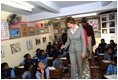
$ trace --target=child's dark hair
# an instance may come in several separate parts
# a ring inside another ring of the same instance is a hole
[[[28,55],[31,55],[28,53],[24,55],[24,58],[27,59]]]
[[[113,51],[113,48],[109,47],[108,46],[107,51],[110,49]]]
[[[117,57],[114,57],[110,59],[113,60],[116,64],[117,62]]]
[[[43,48],[41,51],[40,49],[40,53],[43,53],[44,52]]]
[[[103,40],[102,38],[101,41],[105,42],[104,38]]]
[[[25,72],[26,71],[28,71],[31,65],[34,65],[30,62],[26,62],[24,65]]]
[[[3,71],[3,70],[6,64],[7,65],[9,64],[5,62],[1,64],[1,71]]]
[[[41,49],[39,48],[35,51],[37,52]]]

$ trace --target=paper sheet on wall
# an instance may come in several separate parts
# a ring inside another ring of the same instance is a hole
[[[3,19],[1,19],[1,40],[6,40],[10,38],[9,32],[8,23]]]

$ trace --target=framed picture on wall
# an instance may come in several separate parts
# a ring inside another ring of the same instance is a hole
[[[88,23],[92,26],[94,31],[98,31],[99,24],[98,23],[98,19],[91,19],[87,21],[89,22]]]
[[[115,14],[109,14],[109,20],[114,20],[115,18]]]
[[[11,40],[12,39],[16,38],[20,38],[21,36],[20,28],[11,28],[9,29],[10,35]]]
[[[48,27],[45,28],[45,33],[48,33],[49,31]]]
[[[46,37],[43,37],[43,43],[46,43]]]
[[[27,25],[25,24],[21,24],[22,35],[23,37],[28,36],[28,34]]]
[[[54,29],[55,28],[59,28],[60,26],[60,22],[56,22],[54,23],[53,24]]]
[[[102,29],[102,33],[105,34],[107,34],[107,29]]]
[[[50,42],[51,41],[53,41],[53,38],[51,34],[49,37]]]
[[[103,16],[102,19],[102,21],[107,21],[107,17],[105,16]]]
[[[12,54],[22,51],[21,50],[20,41],[19,43],[15,43],[10,45]]]
[[[36,44],[37,45],[41,44],[40,38],[36,38],[35,40]]]
[[[36,34],[40,34],[40,30],[39,25],[35,25],[36,33]]]
[[[60,22],[60,24],[61,28],[65,28],[65,22]]]
[[[111,28],[110,30],[109,28],[109,33],[115,33],[115,28]]]
[[[41,34],[45,33],[45,29],[44,28],[40,28],[40,30]]]
[[[4,49],[2,45],[1,48],[1,58],[5,57]]]
[[[102,28],[106,28],[107,24],[108,23],[104,22],[102,24]]]
[[[26,40],[27,48],[29,50],[33,49],[32,40],[28,40],[27,42]]]
[[[109,27],[115,27],[115,21],[111,21],[109,24]]]
[[[35,35],[35,28],[33,27],[28,27],[28,31],[29,35]]]

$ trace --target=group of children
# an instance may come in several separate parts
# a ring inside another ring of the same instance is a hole
[[[114,40],[110,40],[110,44],[105,43],[105,40],[103,39],[101,39],[101,43],[99,45],[97,49],[96,47],[95,54],[96,55],[95,58],[97,61],[98,59],[97,55],[98,56],[100,54],[104,54],[104,60],[108,60],[112,62],[111,63],[108,67],[106,73],[107,74],[111,74],[109,75],[116,74],[117,74],[117,44],[115,44]]]
[[[50,72],[48,66],[52,66],[56,68],[61,68],[64,74],[65,72],[65,74],[68,73],[68,68],[66,67],[62,64],[62,60],[59,58],[66,56],[66,54],[65,50],[60,48],[62,44],[61,41],[57,41],[57,43],[54,43],[52,46],[51,42],[48,43],[46,51],[43,50],[38,48],[36,51],[36,54],[32,59],[29,53],[26,53],[24,56],[24,60],[18,65],[20,66],[24,66],[24,68],[25,72],[22,74],[21,78],[26,79],[49,79],[50,77]],[[13,68],[9,68],[8,63],[2,63],[1,66],[2,64],[1,68],[2,70],[1,75],[2,79],[17,78],[17,76],[15,74],[15,70]],[[52,57],[53,59],[52,65],[48,64],[47,59],[49,58],[47,57]],[[36,62],[33,58],[37,59],[37,60]]]

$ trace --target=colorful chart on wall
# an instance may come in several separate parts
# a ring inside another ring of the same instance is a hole
[[[25,24],[21,24],[22,35],[23,37],[28,36],[28,34],[27,25]]]
[[[60,22],[61,28],[65,28],[65,22]]]
[[[15,43],[10,45],[12,54],[22,51],[21,50],[20,41],[19,43]]]
[[[2,45],[1,48],[1,58],[5,57],[4,49]]]
[[[35,35],[35,28],[33,27],[28,27],[28,31],[29,35]]]
[[[37,45],[41,44],[40,38],[36,38],[35,40],[36,44]]]
[[[46,33],[45,32],[44,28],[40,28],[40,32],[42,33]]]
[[[10,38],[9,31],[8,23],[3,19],[1,19],[1,40],[6,40]]]
[[[45,28],[45,33],[48,33],[49,31],[48,27]]]
[[[89,22],[88,23],[92,26],[94,31],[98,31],[99,24],[98,23],[98,19],[91,19],[87,21]]]
[[[59,28],[60,26],[60,22],[56,22],[54,23],[53,24],[54,29],[55,28]]]
[[[12,39],[16,38],[20,38],[21,37],[20,28],[10,28],[9,32],[10,30],[10,38]]]
[[[32,42],[33,41],[30,40],[26,41],[27,47],[28,51],[29,50],[33,49]]]
[[[39,25],[35,25],[36,33],[36,34],[40,34],[40,30]]]

